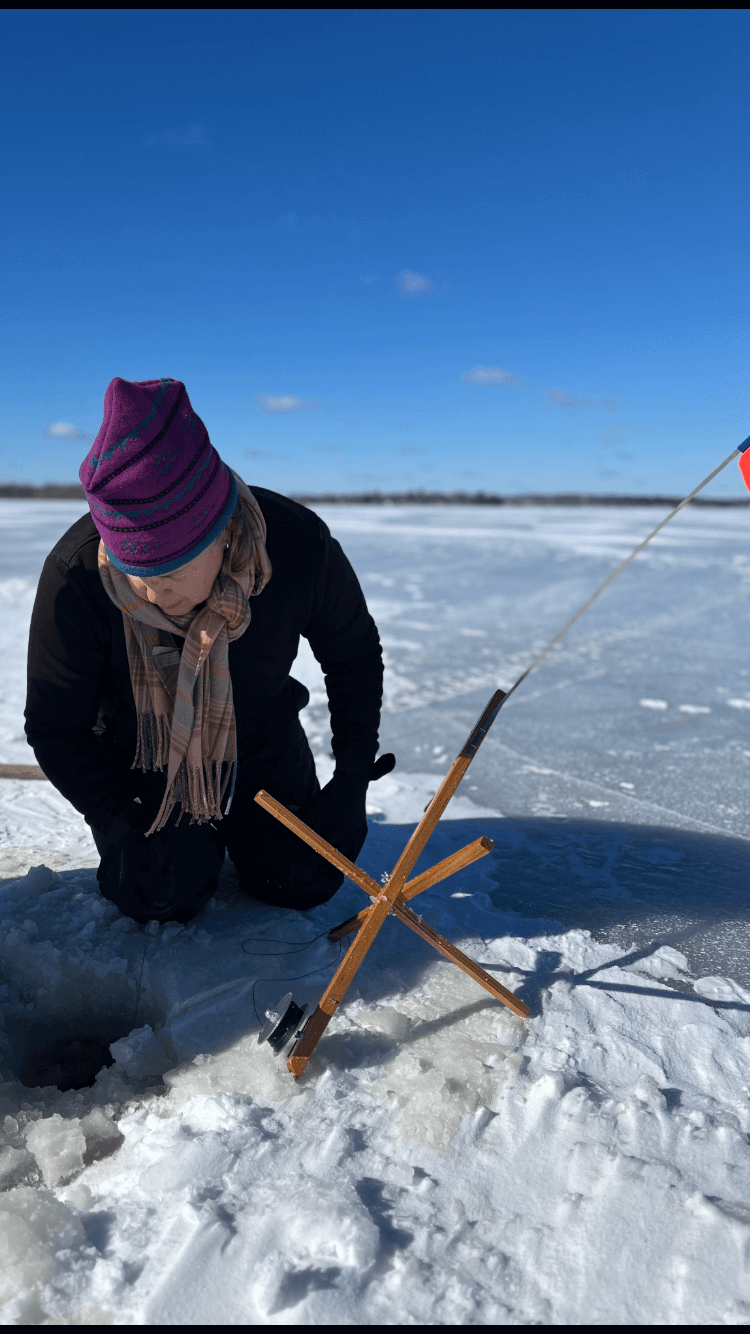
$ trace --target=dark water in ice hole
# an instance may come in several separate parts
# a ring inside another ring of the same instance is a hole
[[[114,1065],[114,1059],[109,1050],[109,1042],[117,1040],[114,1036],[107,1038],[99,1034],[81,1034],[53,1040],[31,1054],[25,1064],[20,1077],[21,1083],[28,1088],[55,1086],[62,1092],[93,1086],[99,1070]]]

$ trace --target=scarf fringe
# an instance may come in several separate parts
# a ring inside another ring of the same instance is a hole
[[[166,788],[158,814],[146,837],[166,826],[175,807],[179,802],[181,809],[175,825],[179,825],[184,815],[190,813],[190,824],[203,824],[223,818],[221,806],[228,787],[234,788],[237,766],[236,760],[229,762],[217,761],[203,762],[198,770],[188,766],[184,758],[173,782]]]
[[[137,714],[138,728],[136,752],[131,768],[139,768],[144,772],[155,770],[161,771],[167,766],[169,757],[171,728],[169,718],[164,715],[149,712]]]

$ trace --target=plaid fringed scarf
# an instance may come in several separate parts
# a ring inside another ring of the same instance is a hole
[[[236,728],[228,653],[229,643],[243,635],[251,616],[248,598],[260,593],[272,575],[265,544],[266,524],[260,508],[246,485],[237,478],[240,495],[246,500],[253,521],[254,551],[248,568],[236,577],[220,571],[204,608],[180,617],[172,617],[137,595],[125,574],[109,563],[103,543],[99,545],[99,573],[109,598],[122,612],[131,681],[138,720],[138,742],[132,767],[146,771],[167,769],[166,789],[161,807],[148,835],[165,826],[178,800],[193,824],[222,818],[221,803],[227,788],[233,785],[237,763]],[[181,657],[160,642],[160,631],[186,637]]]

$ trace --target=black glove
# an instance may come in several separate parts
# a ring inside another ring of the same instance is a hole
[[[103,852],[103,842],[108,847],[130,838],[142,838],[152,822],[148,817],[145,809],[141,803],[131,800],[98,810],[91,822],[99,851]]]
[[[396,756],[392,753],[385,753],[374,761],[370,776],[370,782],[378,780],[389,773],[395,768],[396,762]]]
[[[173,920],[187,922],[205,904],[215,891],[223,856],[223,846],[219,834],[212,825],[191,824],[185,817],[178,829],[171,825],[145,838],[145,832],[152,822],[138,803],[130,803],[125,807],[113,812],[103,829],[95,829],[95,836],[102,858],[97,874],[102,894],[129,916],[140,922]]]
[[[102,894],[128,915],[142,922],[148,921],[150,916],[146,911],[147,903],[143,882],[149,879],[151,851],[144,836],[147,826],[142,806],[134,802],[129,802],[124,806],[116,808],[97,818],[93,831],[101,859],[97,877]]]
[[[368,783],[337,772],[329,782],[297,812],[299,818],[351,861],[355,861],[361,850],[367,837],[366,798]],[[344,874],[306,845],[300,851],[294,873],[299,884],[313,880],[322,887],[330,888],[332,893],[343,884]],[[390,753],[380,757],[373,765],[370,781],[375,781],[395,768],[395,757]]]
[[[313,829],[350,860],[354,860],[360,852],[367,835],[366,804],[368,783],[335,773],[328,783],[299,810],[298,817]]]
[[[244,871],[237,863],[241,881],[250,895],[274,906],[306,911],[328,901],[342,884],[344,875],[284,825],[259,808],[255,808],[254,819],[256,830],[252,857]],[[339,772],[326,785],[299,808],[290,807],[298,817],[351,860],[357,856],[366,838],[367,828],[365,809],[368,781],[349,777]],[[372,767],[372,778],[379,778],[395,766],[395,757],[386,754]]]

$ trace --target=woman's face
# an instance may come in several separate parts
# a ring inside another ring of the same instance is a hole
[[[165,575],[140,577],[131,575],[127,576],[135,592],[142,598],[156,605],[168,615],[177,616],[185,615],[197,605],[208,598],[221,566],[226,545],[224,537],[220,535],[205,551],[186,564]]]

